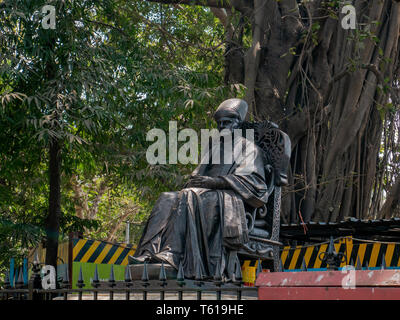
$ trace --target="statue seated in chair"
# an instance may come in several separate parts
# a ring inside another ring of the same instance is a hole
[[[272,189],[268,185],[269,178],[265,176],[272,173],[265,171],[265,156],[260,148],[242,134],[231,139],[224,139],[221,133],[221,143],[215,144],[206,156],[211,158],[216,152],[220,154],[220,164],[216,164],[211,161],[203,161],[195,170],[183,190],[175,192],[165,192],[160,195],[148,219],[134,256],[129,258],[130,264],[153,263],[164,262],[177,270],[181,263],[185,278],[195,278],[196,274],[200,273],[207,278],[213,277],[217,270],[229,278],[233,271],[233,265],[238,262],[236,253],[246,248],[249,243],[248,221],[246,217],[246,208],[260,208],[266,205]],[[214,115],[219,131],[231,135],[234,129],[242,128],[248,109],[247,103],[240,99],[228,99],[219,106]],[[226,161],[225,143],[232,143],[233,149],[231,161]]]

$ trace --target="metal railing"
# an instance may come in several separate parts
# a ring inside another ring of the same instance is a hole
[[[58,281],[56,289],[42,289],[42,280],[38,263],[33,263],[31,276],[26,286],[20,273],[12,288],[7,276],[3,287],[0,291],[0,300],[203,300],[240,300],[257,299],[257,288],[243,285],[240,267],[232,275],[230,279],[224,279],[216,270],[216,275],[211,279],[205,279],[201,274],[197,274],[195,279],[184,279],[182,266],[179,267],[176,279],[167,279],[164,264],[161,264],[158,280],[149,280],[146,263],[143,266],[143,273],[140,280],[132,279],[130,267],[125,267],[125,281],[115,281],[113,265],[111,269],[109,279],[105,281],[99,281],[97,265],[90,283],[91,288],[85,288],[86,284],[83,278],[82,267],[80,269],[76,288],[72,288],[66,268],[61,281]]]

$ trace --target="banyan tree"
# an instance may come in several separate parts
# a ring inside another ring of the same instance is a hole
[[[274,122],[291,137],[292,145],[292,154],[289,172],[289,186],[284,190],[282,220],[287,223],[306,221],[339,221],[349,217],[364,218],[389,218],[399,214],[398,205],[400,195],[399,156],[399,100],[398,96],[400,3],[392,0],[375,0],[335,1],[313,0],[153,0],[159,3],[171,6],[171,10],[185,10],[186,5],[207,6],[225,27],[225,83],[230,84],[242,84],[246,89],[246,99],[250,106],[251,118],[258,121],[269,120]]]

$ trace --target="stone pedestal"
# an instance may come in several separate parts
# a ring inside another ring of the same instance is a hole
[[[149,280],[158,280],[159,278],[161,268],[162,264],[160,263],[148,263],[147,266],[147,270],[149,278]],[[132,264],[134,265],[130,265],[130,269],[132,278],[132,280],[141,280],[143,272],[144,266],[143,264]],[[177,275],[177,270],[171,266],[170,265],[164,264],[164,268],[166,273],[167,280],[176,279]]]

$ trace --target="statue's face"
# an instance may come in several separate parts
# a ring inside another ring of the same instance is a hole
[[[221,117],[217,121],[216,120],[218,129],[220,132],[225,129],[230,130],[228,131],[233,132],[234,129],[238,129],[240,125],[240,120],[236,117]]]

